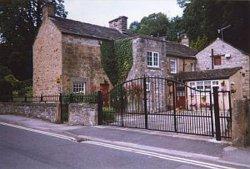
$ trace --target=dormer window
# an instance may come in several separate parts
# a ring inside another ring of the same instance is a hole
[[[149,67],[158,68],[159,66],[159,53],[157,52],[147,52],[147,66]]]

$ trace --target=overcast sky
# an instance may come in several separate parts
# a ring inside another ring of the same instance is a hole
[[[163,12],[165,14],[170,18],[178,15],[181,16],[182,14],[182,10],[177,4],[176,0],[65,0],[65,6],[68,13],[67,18],[80,21],[99,25],[104,26],[108,26],[108,21],[109,21],[123,15],[128,17],[128,22],[129,24],[134,21],[140,21],[143,17],[153,13]]]

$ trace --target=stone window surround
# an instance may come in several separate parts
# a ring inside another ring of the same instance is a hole
[[[81,93],[86,94],[87,84],[87,79],[85,78],[76,77],[72,77],[71,80],[71,87],[72,87],[71,91],[74,93]],[[74,92],[74,84],[83,84],[84,90],[83,92]]]
[[[86,83],[84,82],[73,82],[73,93],[81,93],[85,94],[86,87]]]
[[[159,52],[151,51],[147,51],[146,53],[147,67],[150,68],[159,68],[160,66],[160,56]],[[152,65],[149,65],[148,62],[148,53],[152,53],[150,57],[151,57]],[[157,54],[157,64],[154,64],[154,54]]]

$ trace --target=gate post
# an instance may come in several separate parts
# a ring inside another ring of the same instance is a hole
[[[218,92],[218,87],[213,87],[213,92],[214,106],[215,122],[216,139],[217,141],[221,141],[221,137],[220,122],[219,107]]]
[[[98,91],[97,101],[98,103],[98,125],[102,125],[103,123],[102,124],[103,120],[102,117],[103,119],[103,114],[102,116],[103,112],[102,113],[103,108],[103,99],[101,91]]]
[[[148,120],[147,105],[147,86],[146,81],[146,77],[144,74],[143,80],[143,84],[144,98],[143,97],[144,102],[144,106],[145,120],[145,128],[148,129]]]
[[[174,81],[173,83],[173,104],[174,118],[174,131],[177,132],[177,125],[176,110],[176,96],[177,92],[176,91],[176,86]]]
[[[120,91],[121,89],[120,93],[121,91],[121,102],[120,106],[121,118],[121,126],[124,127],[124,113],[125,109],[124,100],[124,95],[123,86],[121,85]]]

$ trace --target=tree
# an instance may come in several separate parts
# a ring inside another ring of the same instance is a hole
[[[173,18],[170,21],[169,28],[167,32],[167,40],[173,41],[177,41],[179,40],[179,36],[184,33],[185,33],[183,26],[183,21],[182,23],[183,19],[181,17],[177,16]]]
[[[133,33],[137,33],[140,28],[140,23],[137,21],[135,21],[131,23],[129,27],[129,28]]]
[[[143,17],[139,24],[137,22],[133,22],[131,26],[130,24],[130,28],[132,28],[136,26],[136,33],[147,35],[151,35],[157,37],[162,36],[166,36],[169,25],[169,21],[166,15],[162,13],[153,13],[146,17]],[[138,28],[139,26],[139,30]]]
[[[31,79],[32,75],[32,46],[39,27],[40,27],[42,20],[42,8],[47,0],[12,0],[11,3],[5,5],[0,7],[0,29],[1,37],[0,50],[4,49],[4,53],[0,55],[0,64],[6,66],[11,70],[15,77],[21,80]],[[55,4],[56,12],[56,16],[66,17],[67,14],[64,9],[63,0],[54,0],[51,2]],[[7,58],[3,60],[2,58]]]
[[[206,45],[217,38],[217,37],[221,37],[217,30],[228,25],[231,25],[231,27],[224,31],[224,40],[229,43],[250,53],[250,41],[249,43],[250,35],[249,31],[250,27],[249,19],[250,1],[232,1],[210,0],[211,1],[203,0],[178,0],[180,6],[184,8],[183,17],[183,26],[186,32],[191,40],[191,42],[196,43],[196,41],[201,40],[201,37],[207,37],[208,39]]]

